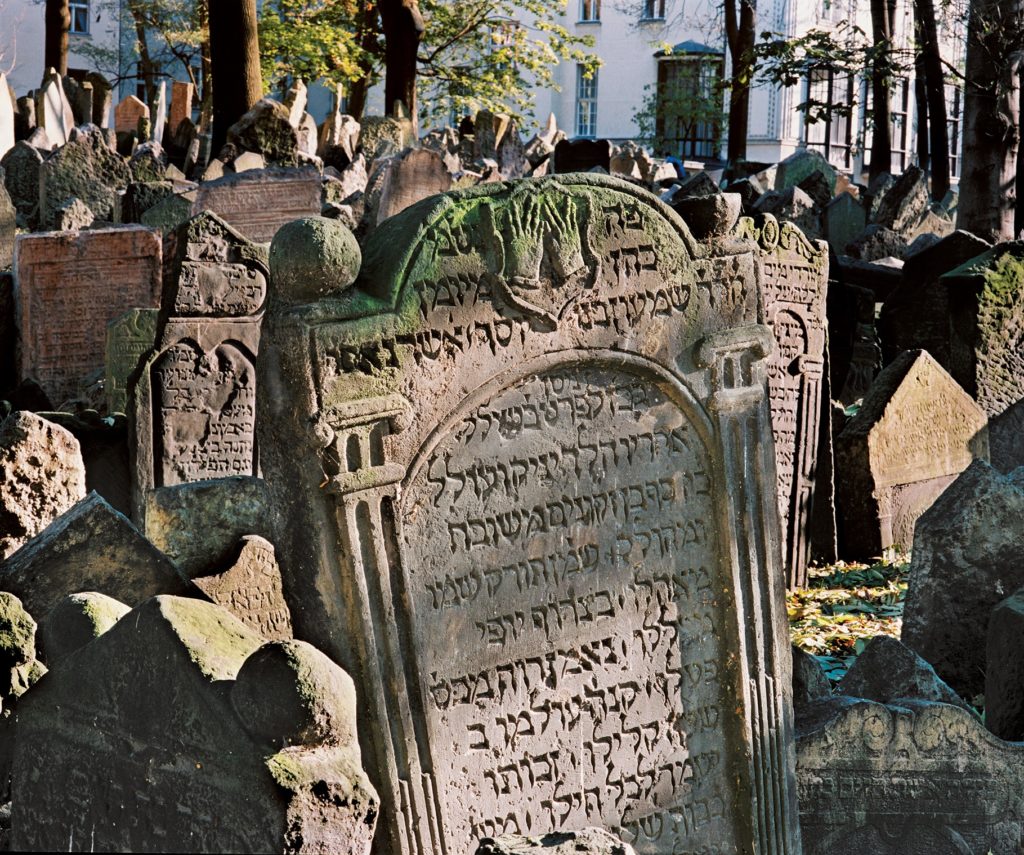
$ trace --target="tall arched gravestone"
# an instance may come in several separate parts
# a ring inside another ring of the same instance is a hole
[[[351,290],[313,304],[289,306],[281,293],[272,298],[260,358],[260,459],[281,515],[281,558],[299,633],[317,640],[358,677],[367,753],[385,803],[379,852],[467,854],[480,836],[602,825],[630,840],[638,852],[798,853],[788,655],[765,370],[771,332],[757,324],[754,244],[699,245],[679,217],[652,196],[612,178],[574,175],[482,187],[425,200],[382,224],[367,244],[360,278]]]
[[[740,233],[757,240],[759,247],[758,262],[764,321],[771,329],[777,344],[768,361],[768,382],[775,446],[777,492],[787,580],[790,587],[805,586],[811,545],[811,519],[815,490],[824,359],[827,333],[825,310],[828,281],[828,247],[823,241],[811,242],[794,224],[778,222],[771,214],[741,221]]]
[[[255,438],[257,357],[268,272],[265,249],[248,241],[217,216],[206,211],[183,224],[171,235],[155,348],[140,367],[134,386],[135,447],[134,514],[141,521],[147,489],[221,477],[259,474]]]

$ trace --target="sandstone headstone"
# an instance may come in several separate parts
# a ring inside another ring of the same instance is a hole
[[[394,854],[446,850],[465,855],[481,837],[601,826],[646,853],[701,850],[791,852],[799,847],[787,755],[790,677],[776,532],[765,358],[772,347],[770,330],[757,324],[756,260],[749,244],[698,244],[680,218],[654,197],[614,178],[580,175],[490,185],[436,197],[383,222],[364,245],[360,279],[338,299],[270,310],[262,379],[276,394],[260,397],[260,454],[284,540],[275,541],[298,623],[359,676],[369,707],[365,733],[384,804],[381,847]]]
[[[42,617],[39,632],[40,655],[51,668],[59,661],[112,628],[120,618],[131,611],[128,606],[108,596],[95,592],[82,592],[69,595],[62,600],[46,615]]]
[[[877,557],[894,547],[905,550],[911,547],[916,520],[974,459],[988,460],[987,419],[978,406],[925,351],[907,351],[879,374],[860,408],[835,441],[837,495],[847,555],[865,560]]]
[[[4,185],[0,183],[0,270],[5,270],[10,268],[13,262],[15,237],[17,225],[16,221],[17,211]],[[4,94],[0,90],[0,97]]]
[[[928,179],[921,167],[914,165],[907,169],[877,201],[871,212],[871,222],[905,235],[910,236],[913,229],[925,213],[929,203]]]
[[[797,767],[803,852],[807,855],[957,855],[964,853],[1013,853],[1024,843],[1023,746],[1004,742],[988,733],[974,715],[954,706],[907,700],[891,706],[841,696],[815,705],[798,719]]]
[[[507,114],[481,110],[476,115],[474,120],[473,155],[474,160],[488,159],[497,160],[497,150],[512,127],[512,120]]]
[[[57,518],[0,565],[0,590],[10,591],[20,597],[30,613],[45,616],[67,595],[83,591],[95,591],[132,605],[158,594],[184,592],[187,582],[170,560],[151,544],[126,518],[94,492]]]
[[[168,166],[168,158],[161,144],[154,139],[138,146],[133,153],[128,163],[132,178],[132,182],[155,182],[164,180],[166,170]]]
[[[68,141],[75,124],[70,104],[65,94],[60,76],[53,68],[44,75],[42,86],[36,91],[36,114],[39,127],[44,129],[50,141],[57,146],[62,146]]]
[[[192,103],[195,92],[193,83],[175,80],[172,84],[171,100],[168,121],[168,132],[172,137],[176,134],[181,123],[186,119],[192,120]]]
[[[69,197],[51,213],[50,228],[57,232],[78,231],[90,228],[96,220],[96,216],[93,210],[80,199],[76,197]]]
[[[377,216],[378,223],[396,214],[422,199],[451,189],[451,177],[440,155],[426,149],[409,149],[395,160],[385,175]]]
[[[197,600],[161,595],[139,606],[96,639],[63,659],[21,703],[13,779],[18,798],[12,814],[12,845],[19,850],[49,850],[77,845],[103,851],[149,851],[154,848],[182,852],[306,852],[369,855],[379,799],[363,772],[356,738],[355,697],[351,679],[319,652],[302,642],[261,645],[262,640],[220,607]]]
[[[950,486],[918,520],[909,572],[901,639],[930,663],[941,678],[968,701],[984,691],[987,628],[992,609],[1010,593],[1024,586],[1024,538],[1021,533],[1024,516],[1024,469],[1003,476],[983,461],[976,461]]]
[[[588,172],[595,167],[600,167],[609,171],[612,152],[612,144],[606,140],[595,140],[579,139],[577,140],[562,140],[555,147],[552,156],[554,173]]]
[[[825,180],[830,195],[835,190],[837,179],[836,170],[818,150],[805,148],[791,154],[777,165],[775,172],[774,189],[782,191],[800,184],[816,172],[820,173]]]
[[[841,193],[827,203],[823,211],[823,236],[838,255],[845,253],[847,245],[860,235],[864,231],[866,224],[866,213],[860,200],[847,193]]]
[[[298,128],[305,113],[308,99],[308,91],[304,82],[300,79],[293,82],[285,95],[283,102],[289,113],[289,120],[293,127]]]
[[[31,413],[16,411],[7,416],[0,424],[0,560],[14,552],[85,496],[85,472],[78,441],[67,431]]]
[[[236,558],[239,540],[254,533],[270,539],[270,507],[264,481],[254,477],[239,476],[201,481],[154,489],[147,494],[144,517],[146,537],[191,578],[204,575],[223,568]]]
[[[128,402],[128,380],[137,370],[141,361],[155,346],[158,309],[131,309],[107,324],[105,356],[106,376],[105,388],[108,412],[127,412]]]
[[[27,142],[19,141],[0,161],[0,166],[4,171],[4,184],[18,213],[28,224],[33,224],[38,210],[39,194],[39,180],[40,166],[43,160],[41,153]]]
[[[132,227],[52,234],[20,235],[16,241],[15,266],[20,341],[19,378],[35,378],[55,403],[74,396],[80,378],[104,367],[106,325],[132,307],[156,307],[159,303],[161,272],[161,243],[159,233],[143,227]]]
[[[636,855],[635,850],[602,829],[596,828],[589,828],[576,832],[557,832],[537,837],[503,836],[496,839],[490,838],[481,841],[475,855],[577,855],[582,852],[586,855]]]
[[[319,215],[321,206],[320,176],[315,169],[275,169],[255,170],[238,175],[229,175],[215,181],[203,181],[193,207],[193,216],[206,210],[215,213],[248,239],[257,242],[269,242],[278,228],[290,221],[306,216]]]
[[[254,434],[256,382],[254,361],[259,348],[260,326],[269,272],[265,250],[251,243],[215,215],[207,211],[177,228],[167,243],[174,249],[167,259],[161,315],[156,336],[157,345],[141,369],[134,393],[136,510],[140,512],[142,499],[149,488],[233,475],[257,474]]]
[[[15,145],[15,105],[9,96],[10,91],[5,74],[0,71],[0,159]]]
[[[112,87],[109,81],[101,74],[95,71],[90,71],[86,76],[86,80],[92,87],[92,116],[89,121],[99,127],[105,129],[110,127],[110,113],[112,102]]]
[[[94,126],[74,130],[71,140],[41,163],[39,179],[40,222],[43,228],[52,228],[59,208],[71,197],[77,197],[91,209],[97,219],[113,223],[116,193],[124,189],[133,178],[131,169],[107,144],[102,131]]]
[[[812,239],[818,238],[821,232],[821,218],[820,213],[810,196],[796,185],[783,190],[768,191],[753,204],[752,210],[757,213],[775,216],[778,220],[791,222],[807,236]]]
[[[985,686],[985,725],[991,732],[1003,739],[1018,741],[1024,740],[1024,671],[1020,652],[1024,643],[1024,589],[1020,589],[999,603],[991,612],[987,634]]]
[[[783,535],[783,554],[789,587],[806,587],[810,551],[811,515],[813,510],[826,330],[825,310],[828,281],[828,247],[822,242],[812,243],[794,226],[767,215],[745,222],[740,231],[758,240],[761,295],[765,322],[771,328],[777,344],[768,362],[768,380],[775,448],[777,485],[776,490]]]
[[[150,118],[150,107],[134,95],[128,95],[118,103],[115,109],[115,130],[119,133],[133,133],[137,131],[140,120]]]
[[[263,155],[268,163],[280,166],[292,166],[298,162],[298,140],[296,130],[290,122],[288,108],[279,102],[265,97],[258,102],[234,124],[227,130],[227,142],[236,144],[240,149]]]
[[[232,161],[232,166],[236,174],[250,170],[265,169],[267,164],[263,156],[254,152],[244,152]]]
[[[258,535],[248,535],[243,538],[239,554],[233,565],[222,573],[194,578],[194,584],[214,602],[224,607],[248,627],[267,640],[287,640],[293,637],[291,615],[284,597],[280,569],[276,560],[273,544]]]

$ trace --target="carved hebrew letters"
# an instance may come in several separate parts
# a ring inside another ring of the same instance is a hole
[[[723,732],[736,722],[722,645],[724,609],[713,518],[714,498],[708,453],[685,415],[650,382],[632,375],[581,365],[533,376],[470,412],[431,454],[405,495],[405,553],[417,557],[410,581],[424,708],[446,840],[468,841],[508,831],[528,833],[590,825],[633,828],[639,852],[691,851],[711,842],[730,852],[735,828]]]

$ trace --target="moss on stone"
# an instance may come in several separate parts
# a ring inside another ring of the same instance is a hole
[[[203,674],[212,680],[234,680],[244,660],[263,644],[263,639],[249,629],[226,610],[214,604],[182,597],[160,596],[158,600],[160,611],[188,651],[190,659],[198,666]]]

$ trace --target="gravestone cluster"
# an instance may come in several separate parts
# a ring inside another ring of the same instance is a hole
[[[131,95],[117,104],[99,74],[78,82],[51,71],[21,109],[0,77],[0,675],[0,812],[0,845],[20,850],[253,851],[476,855],[588,852],[604,855],[1015,852],[1024,838],[1024,677],[1017,654],[1024,641],[1018,383],[1024,253],[1017,242],[993,247],[954,227],[955,197],[933,204],[919,169],[858,187],[812,150],[725,177],[701,164],[655,158],[638,144],[567,139],[553,121],[527,141],[508,115],[486,111],[419,138],[410,119],[344,116],[339,92],[324,122],[313,121],[302,82],[245,113],[214,152],[189,84],[161,85],[150,105]],[[785,597],[815,561],[887,555],[914,546],[902,641],[874,640],[834,693],[813,658],[789,648]],[[990,714],[982,723],[969,702],[984,692]]]

